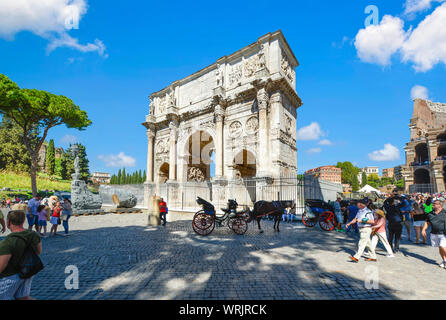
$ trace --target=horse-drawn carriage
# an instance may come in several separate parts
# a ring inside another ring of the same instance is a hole
[[[331,205],[326,202],[322,200],[314,199],[305,199],[305,210],[302,216],[302,220],[303,224],[307,227],[314,227],[318,222],[321,229],[327,231],[332,231],[336,227],[337,223],[337,219],[334,213],[334,209]]]
[[[225,213],[222,215],[217,215],[215,208],[211,203],[197,196],[197,203],[202,206],[202,209],[195,214],[192,222],[192,226],[195,232],[200,235],[209,235],[214,230],[215,226],[220,227],[226,224],[232,230],[237,234],[241,235],[246,233],[247,229],[248,229],[249,209],[238,211],[237,210],[238,205],[236,201],[229,198],[227,208],[220,209]]]

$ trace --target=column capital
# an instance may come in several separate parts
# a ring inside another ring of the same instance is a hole
[[[179,123],[176,119],[171,119],[169,123],[169,128],[172,129],[178,129]]]
[[[269,100],[270,104],[275,103],[281,103],[283,102],[283,98],[281,93],[280,92],[276,92],[271,95]]]
[[[217,122],[223,121],[225,115],[225,111],[223,107],[219,104],[218,103],[215,107],[214,111],[215,117]]]
[[[268,105],[269,96],[265,88],[263,87],[257,91],[257,98],[259,110],[264,109],[266,110]]]
[[[147,135],[148,139],[153,139],[155,136],[155,130],[152,128],[148,128],[147,131]]]

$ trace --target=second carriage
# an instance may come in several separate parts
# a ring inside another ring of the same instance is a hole
[[[202,206],[202,209],[195,213],[192,223],[192,227],[197,234],[205,236],[210,234],[214,230],[215,226],[220,227],[226,224],[232,230],[237,234],[241,235],[246,233],[248,228],[249,208],[241,211],[237,211],[238,204],[237,204],[236,200],[228,200],[227,208],[222,208],[224,215],[217,215],[215,208],[211,203],[197,196],[197,203]]]

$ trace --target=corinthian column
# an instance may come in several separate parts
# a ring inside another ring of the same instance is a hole
[[[153,130],[151,129],[147,129],[148,144],[147,159],[147,182],[153,182],[153,164],[154,164],[153,160],[153,156],[154,140],[155,134]]]
[[[173,181],[176,180],[176,176],[177,156],[177,149],[176,151],[177,145],[176,146],[177,131],[178,123],[175,121],[170,121],[169,125],[170,131],[170,143],[169,164],[169,180]]]
[[[224,111],[223,107],[219,104],[215,106],[216,126],[216,139],[215,168],[215,176],[220,178],[224,176],[223,167],[223,160],[224,162],[223,156],[224,152],[223,147],[223,129]]]
[[[269,139],[268,128],[267,109],[268,105],[268,95],[265,88],[260,88],[257,93],[257,98],[259,110],[259,123],[258,146],[258,155],[257,153],[259,167],[257,170],[257,176],[269,175],[268,164],[268,143]]]

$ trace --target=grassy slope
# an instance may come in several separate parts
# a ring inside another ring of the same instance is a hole
[[[31,190],[31,179],[29,175],[25,174],[19,174],[8,172],[0,172],[0,189],[5,187],[17,190]],[[57,177],[51,177],[45,174],[38,173],[37,180],[37,186],[38,190],[52,190],[67,191],[71,191],[71,182],[67,180],[63,180]]]

